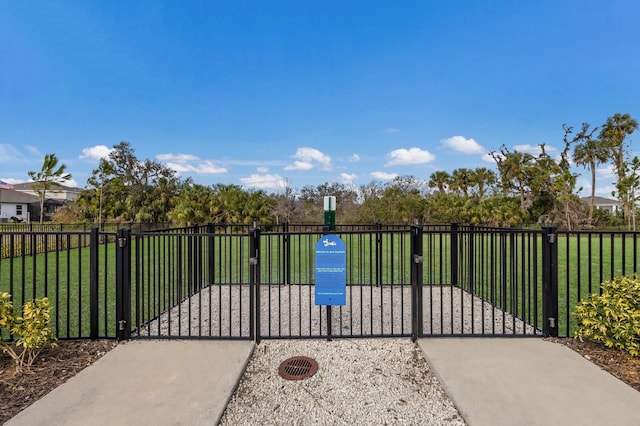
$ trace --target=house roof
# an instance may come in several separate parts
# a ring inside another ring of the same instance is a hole
[[[38,197],[33,195],[18,191],[14,190],[6,189],[0,189],[0,203],[14,203],[18,204],[23,203],[29,204],[38,201]]]
[[[621,204],[618,200],[606,198],[604,197],[597,196],[595,197],[594,198],[594,205],[613,205],[620,206]],[[591,203],[591,197],[582,197],[581,200],[587,203]]]
[[[51,182],[50,190],[55,191],[79,192],[83,189],[76,187],[72,187],[66,186],[56,182]],[[14,189],[19,191],[23,191],[28,190],[34,191],[34,186],[38,182],[29,182],[13,184]]]

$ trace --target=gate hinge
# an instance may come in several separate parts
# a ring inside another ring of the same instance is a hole
[[[123,248],[126,247],[127,243],[127,239],[125,238],[118,238],[118,246],[119,248]]]
[[[554,244],[556,240],[556,234],[549,234],[548,237],[548,243],[550,244]]]
[[[257,265],[258,263],[258,257],[251,257],[249,260],[249,264],[252,265]]]
[[[551,317],[549,318],[548,319],[550,328],[555,328],[556,326],[556,318]]]
[[[119,331],[124,331],[125,329],[126,321],[124,320],[119,320],[118,323],[119,327]]]
[[[414,263],[418,264],[422,264],[423,262],[423,256],[415,254],[414,255]]]

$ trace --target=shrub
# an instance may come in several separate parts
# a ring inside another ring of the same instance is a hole
[[[617,277],[610,281],[603,282],[601,285],[602,295],[592,294],[588,300],[583,300],[576,306],[574,314],[577,319],[577,327],[574,335],[582,341],[584,338],[601,343],[610,348],[616,348],[626,351],[634,356],[640,356],[640,280],[636,277]]]
[[[52,329],[49,325],[50,319],[50,307],[48,298],[36,299],[23,305],[23,316],[15,316],[10,294],[4,292],[0,294],[0,330],[6,329],[7,333],[3,332],[1,337],[8,333],[9,337],[13,336],[15,343],[0,341],[0,349],[15,361],[16,373],[24,369],[29,370],[31,366],[43,348],[49,345],[55,348],[56,344]]]

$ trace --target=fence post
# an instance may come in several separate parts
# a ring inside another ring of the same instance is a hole
[[[450,234],[450,270],[451,286],[458,286],[458,232],[459,225],[456,223],[451,223]]]
[[[191,296],[197,292],[195,285],[196,285],[194,277],[196,275],[194,267],[195,266],[194,255],[194,238],[192,234],[195,232],[193,226],[184,229],[184,233],[186,234],[187,248],[187,259],[186,263],[187,267],[187,278],[188,296]]]
[[[126,340],[130,338],[131,330],[131,233],[130,229],[118,229],[116,239],[116,336],[118,340]]]
[[[414,341],[418,338],[423,336],[423,300],[422,296],[423,274],[423,227],[418,225],[411,225],[411,239],[410,243],[411,255],[411,264],[412,306],[412,340]]]
[[[260,343],[260,257],[260,228],[255,228],[249,231],[249,255],[250,277],[250,338],[255,339],[256,343]]]
[[[467,268],[469,292],[473,295],[475,295],[475,270],[474,266],[475,262],[475,226],[472,224],[469,225],[468,253],[468,257]],[[473,303],[472,305],[472,313],[473,311]],[[472,323],[472,329],[473,327],[473,321]]]
[[[558,337],[558,257],[557,244],[557,228],[553,226],[542,227],[542,263],[543,305],[543,336]]]
[[[208,284],[212,286],[214,282],[215,268],[215,240],[214,236],[215,232],[215,225],[212,221],[207,224],[207,230],[208,238],[207,236],[208,254]]]
[[[90,338],[94,340],[98,338],[99,318],[98,286],[99,266],[99,258],[98,254],[99,250],[99,243],[98,228],[93,226],[90,231],[90,242],[89,246],[90,258],[90,286],[89,290],[90,296]]]
[[[203,239],[202,232],[200,227],[196,227],[195,230],[198,235],[196,236],[194,241],[196,253],[195,256],[195,266],[194,264],[196,274],[194,278],[195,282],[194,284],[195,292],[199,292],[203,287],[204,280],[203,279]]]
[[[382,231],[382,223],[378,221],[376,224],[376,283],[376,287],[378,287],[382,284],[383,264]]]
[[[284,256],[283,263],[284,261],[285,279],[285,284],[291,284],[291,246],[290,242],[291,236],[289,230],[289,221],[283,223],[283,236],[284,252]]]

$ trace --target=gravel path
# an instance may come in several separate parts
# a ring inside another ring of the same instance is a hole
[[[464,425],[464,421],[429,367],[419,347],[407,338],[390,338],[386,339],[284,340],[266,340],[257,345],[246,371],[221,420],[221,425],[351,425],[355,424]],[[318,371],[311,377],[301,380],[285,380],[278,374],[279,364],[293,356],[307,356],[318,361]]]

